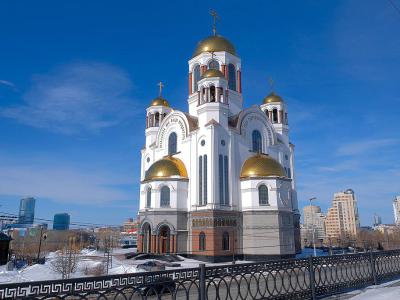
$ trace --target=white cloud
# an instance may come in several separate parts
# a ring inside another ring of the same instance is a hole
[[[132,84],[127,74],[119,68],[103,63],[74,63],[56,69],[47,74],[34,76],[33,85],[29,91],[23,95],[24,105],[6,108],[0,111],[1,115],[15,119],[20,122],[25,124],[68,134],[83,132],[96,132],[102,129],[119,124],[135,113],[134,103],[129,97],[129,93],[132,88]]]
[[[399,143],[400,141],[399,139],[387,138],[389,139],[374,139],[361,141],[357,141],[352,143],[345,144],[339,147],[337,151],[337,154],[343,156],[349,156],[363,154],[371,151],[375,151],[380,150],[385,147],[391,146]]]
[[[13,89],[14,90],[16,90],[16,88],[15,84],[9,81],[5,80],[0,80],[0,85],[3,85]]]

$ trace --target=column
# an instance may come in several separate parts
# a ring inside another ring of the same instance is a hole
[[[156,246],[155,253],[159,253],[159,239],[160,241],[159,235],[157,235],[155,236],[156,240]]]
[[[270,110],[269,109],[268,114],[269,118],[271,121],[272,123],[272,111]]]
[[[146,128],[150,127],[149,126],[148,121],[148,116],[146,114]]]
[[[226,65],[222,65],[221,68],[222,66],[222,72],[227,80],[227,70]]]
[[[188,85],[189,89],[188,88],[189,92],[189,96],[190,95],[193,93],[193,89],[191,88],[193,88],[192,77],[192,72],[189,73]]]
[[[215,91],[216,102],[220,102],[220,89],[221,88],[217,87],[216,86]]]
[[[236,88],[238,88],[238,92],[241,93],[242,93],[241,78],[241,72],[239,69],[237,72],[237,83],[238,87]]]
[[[279,110],[278,117],[278,123],[282,123],[283,117],[283,111],[281,110]]]
[[[206,101],[208,104],[210,97],[210,88],[207,87],[205,90],[206,90]]]

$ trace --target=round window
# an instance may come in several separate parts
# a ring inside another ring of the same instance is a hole
[[[205,140],[201,140],[200,144],[202,145],[200,146],[204,146],[205,144]]]
[[[221,145],[224,146],[225,146],[225,140],[221,140]]]

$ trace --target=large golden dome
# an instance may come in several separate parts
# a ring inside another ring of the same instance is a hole
[[[236,51],[232,43],[225,38],[221,36],[217,35],[213,36],[210,36],[203,40],[199,42],[194,52],[193,57],[194,57],[204,52],[214,52],[225,51],[230,53],[231,54],[236,55]]]
[[[147,181],[157,179],[163,179],[172,177],[177,176],[183,178],[188,178],[187,172],[184,163],[179,159],[171,156],[167,156],[153,163],[147,171],[145,177],[144,181]]]
[[[285,171],[279,162],[269,156],[265,154],[256,154],[245,161],[242,167],[241,171],[240,178],[263,177],[275,176],[280,177],[286,177]]]
[[[201,77],[204,78],[219,77],[224,78],[224,74],[220,71],[215,69],[208,69],[207,71],[203,73]]]
[[[264,97],[263,102],[263,104],[272,103],[283,102],[283,99],[278,95],[273,92],[271,92],[268,96]]]
[[[170,107],[169,104],[167,100],[160,96],[152,100],[151,104],[149,105],[152,106],[161,106]]]

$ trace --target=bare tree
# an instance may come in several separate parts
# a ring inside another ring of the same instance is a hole
[[[79,250],[76,244],[76,240],[74,236],[69,238],[69,245],[56,253],[56,256],[51,262],[52,269],[56,272],[62,275],[62,279],[66,279],[70,278],[71,273],[74,273],[77,269],[79,258]]]

